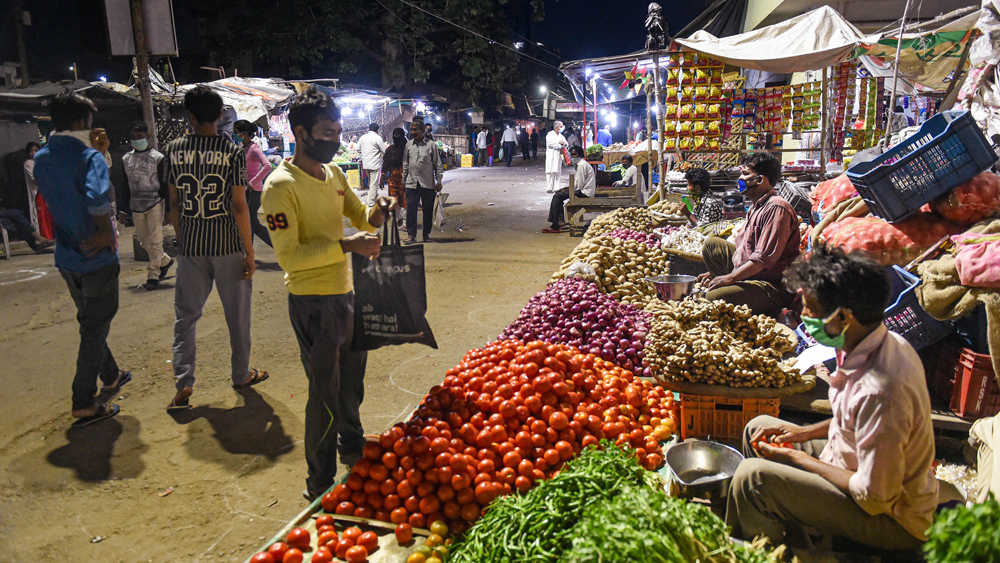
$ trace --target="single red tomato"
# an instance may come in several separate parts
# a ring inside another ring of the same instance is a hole
[[[368,551],[362,546],[354,546],[347,550],[345,559],[349,563],[364,563],[367,561]]]
[[[370,553],[374,552],[378,547],[378,536],[374,532],[368,531],[370,532],[364,532],[357,540],[356,544],[365,548]]]
[[[409,543],[412,539],[413,533],[412,526],[405,522],[403,523],[399,523],[395,529],[395,535],[398,543],[401,545]]]
[[[334,551],[336,557],[343,560],[346,556],[347,551],[355,545],[353,541],[348,539],[341,539],[336,545]]]
[[[296,528],[290,531],[286,539],[286,542],[289,546],[297,548],[304,551],[309,549],[311,538],[309,533],[307,530],[300,528]]]
[[[255,554],[250,561],[252,563],[275,563],[273,555],[269,552],[266,551]]]
[[[289,546],[283,542],[276,542],[268,548],[268,552],[271,554],[274,559],[275,563],[282,563],[283,558],[285,554],[289,551]]]
[[[333,560],[333,555],[331,551],[325,547],[320,547],[313,555],[311,559],[311,563],[331,563]]]
[[[358,539],[362,535],[362,531],[357,527],[350,527],[343,531],[342,538],[350,540],[352,544],[356,544]]]
[[[282,559],[282,563],[302,563],[304,557],[302,551],[296,548],[290,548],[284,555]]]

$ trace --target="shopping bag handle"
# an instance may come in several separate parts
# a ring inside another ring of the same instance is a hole
[[[383,230],[383,247],[401,248],[401,243],[396,216],[396,211],[393,210],[384,215]],[[391,230],[385,226],[387,221],[391,226]]]

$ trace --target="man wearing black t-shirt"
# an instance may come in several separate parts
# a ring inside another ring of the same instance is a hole
[[[167,410],[190,408],[189,398],[193,392],[196,350],[196,325],[214,283],[222,303],[230,337],[233,388],[249,387],[268,378],[266,371],[249,368],[250,338],[251,279],[255,269],[249,212],[244,190],[248,183],[245,158],[243,150],[219,135],[216,124],[222,115],[223,101],[217,93],[205,86],[197,86],[185,95],[184,104],[196,132],[171,142],[166,149],[167,171],[171,205],[170,219],[180,239],[181,249],[177,258],[173,358],[177,392]]]

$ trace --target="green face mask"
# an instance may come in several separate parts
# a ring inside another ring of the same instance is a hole
[[[842,350],[844,348],[846,339],[846,328],[837,336],[830,336],[827,332],[825,327],[829,320],[839,312],[839,308],[825,319],[805,316],[800,317],[808,333],[820,344]]]

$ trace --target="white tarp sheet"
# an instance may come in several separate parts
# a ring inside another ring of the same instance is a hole
[[[848,59],[854,49],[862,42],[863,36],[860,31],[829,6],[825,6],[777,24],[734,36],[718,38],[705,31],[698,31],[689,38],[674,40],[686,50],[695,51],[739,67],[777,73],[801,72],[829,67]]]

